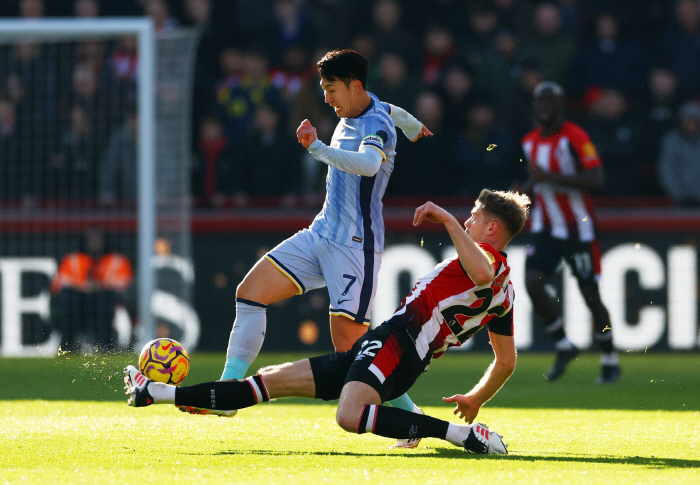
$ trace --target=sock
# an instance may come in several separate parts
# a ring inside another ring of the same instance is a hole
[[[417,407],[410,398],[407,393],[402,394],[402,395],[395,399],[387,401],[392,407],[412,412],[416,412]]]
[[[566,338],[563,325],[563,320],[561,316],[560,316],[552,322],[544,326],[546,331],[555,343],[555,348],[557,344],[563,341],[568,342],[570,348],[557,348],[557,350],[568,350],[574,346]],[[565,342],[563,345],[566,346]]]
[[[449,423],[448,428],[445,439],[454,445],[460,447],[464,446],[464,442],[468,437],[473,427],[469,425],[461,425],[457,424]]]
[[[613,351],[614,352],[602,353],[601,356],[600,363],[604,366],[619,366],[619,360],[617,352]]]
[[[254,361],[261,349],[264,339],[266,327],[266,305],[248,300],[236,298],[236,316],[230,336],[225,367],[220,380],[242,379],[250,365]]]
[[[368,432],[381,436],[398,439],[409,439],[431,437],[446,439],[449,423],[423,414],[418,414],[401,409],[394,408],[377,405],[365,405],[361,412],[357,427],[357,434]]]
[[[189,406],[210,409],[232,410],[245,408],[270,400],[269,394],[261,376],[255,375],[241,381],[237,380],[217,381],[205,383],[187,387],[176,387],[174,403],[178,406]]]
[[[148,385],[148,391],[153,398],[155,404],[173,404],[175,401],[175,395],[177,387],[172,385],[167,384],[158,382],[150,382]]]
[[[612,341],[612,332],[608,329],[606,332],[601,332],[595,331],[593,337],[599,344],[601,348],[602,353],[605,354],[613,353],[614,349]]]

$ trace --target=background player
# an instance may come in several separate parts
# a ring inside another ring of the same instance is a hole
[[[394,165],[396,137],[395,122],[412,141],[432,134],[416,119],[400,108],[383,103],[366,90],[367,60],[353,50],[329,51],[317,64],[326,101],[340,118],[329,147],[316,138],[316,129],[305,119],[297,131],[298,140],[316,158],[329,166],[326,182],[327,193],[323,207],[310,226],[281,243],[255,264],[236,290],[236,317],[230,337],[222,379],[242,379],[262,347],[266,326],[266,307],[270,304],[326,285],[331,300],[330,313],[331,336],[336,351],[346,351],[366,332],[384,243],[384,228],[381,201]],[[408,397],[395,404],[410,410],[417,409]]]
[[[534,191],[531,232],[526,262],[526,286],[535,310],[555,344],[557,359],[545,377],[552,381],[558,379],[564,372],[568,363],[580,352],[566,337],[559,308],[544,288],[548,280],[563,258],[573,272],[585,301],[593,316],[594,338],[602,346],[601,373],[597,383],[610,383],[616,381],[620,374],[619,359],[613,348],[610,316],[600,297],[599,288],[601,249],[596,239],[593,206],[588,190],[603,188],[604,174],[600,158],[587,133],[580,127],[564,118],[564,91],[557,83],[543,82],[536,86],[534,92],[534,115],[539,127],[524,136],[521,144],[528,163],[530,176],[525,188]]]
[[[527,217],[528,197],[514,192],[493,192],[485,189],[481,193],[463,230],[457,220],[445,210],[430,202],[416,208],[413,225],[419,226],[425,219],[444,224],[457,250],[457,256],[439,263],[435,269],[420,279],[390,319],[358,340],[350,351],[332,354],[266,368],[245,380],[220,381],[180,388],[148,380],[132,366],[125,368],[129,405],[139,407],[157,403],[172,403],[183,407],[239,409],[280,397],[298,396],[328,400],[340,399],[336,419],[343,430],[360,433],[368,432],[397,439],[437,437],[473,452],[506,454],[506,448],[498,434],[491,432],[483,425],[458,425],[400,409],[383,407],[381,403],[405,393],[427,368],[433,358],[439,358],[448,347],[462,344],[487,324],[495,358],[478,384],[467,393],[442,399],[456,404],[454,412],[471,424],[484,403],[494,396],[514,371],[516,356],[513,334],[513,306],[514,296],[505,249],[510,240],[522,229]]]

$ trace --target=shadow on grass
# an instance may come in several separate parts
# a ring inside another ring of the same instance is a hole
[[[242,450],[220,451],[210,455],[234,455],[287,456],[331,456],[364,457],[370,456],[379,457],[394,457],[399,456],[410,459],[431,457],[472,459],[481,460],[500,460],[538,462],[564,462],[609,464],[642,466],[651,469],[695,468],[700,467],[700,460],[695,460],[634,456],[622,457],[604,457],[581,455],[560,455],[552,456],[519,454],[515,453],[504,456],[492,455],[471,454],[458,449],[450,448],[436,448],[430,451],[393,452],[377,453],[323,451],[289,451],[267,450]],[[190,453],[190,455],[203,455],[206,453]]]

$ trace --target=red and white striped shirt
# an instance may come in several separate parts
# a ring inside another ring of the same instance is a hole
[[[414,341],[418,355],[423,359],[430,353],[434,359],[441,356],[448,347],[461,345],[486,324],[490,324],[489,329],[500,334],[513,335],[512,309],[514,294],[509,278],[510,269],[505,256],[486,243],[476,243],[486,252],[493,264],[495,275],[489,285],[477,286],[462,267],[458,257],[446,260],[436,266],[434,270],[422,277],[394,314],[405,325]],[[498,320],[498,329],[491,327]]]
[[[561,186],[548,182],[534,184],[534,207],[531,212],[531,232],[536,233],[549,230],[553,238],[562,239],[577,238],[583,242],[593,241],[595,237],[593,205],[589,192],[585,190]],[[601,160],[587,133],[580,126],[565,120],[560,131],[543,138],[540,127],[523,136],[522,145],[528,164],[532,167],[538,167],[546,172],[567,175],[574,175],[583,171],[601,166]]]

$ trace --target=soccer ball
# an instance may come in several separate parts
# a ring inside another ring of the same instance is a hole
[[[139,369],[142,374],[148,378],[154,381],[175,385],[179,385],[186,377],[189,371],[189,357],[188,353],[180,343],[175,340],[167,338],[158,338],[147,343],[140,352],[139,359]]]

